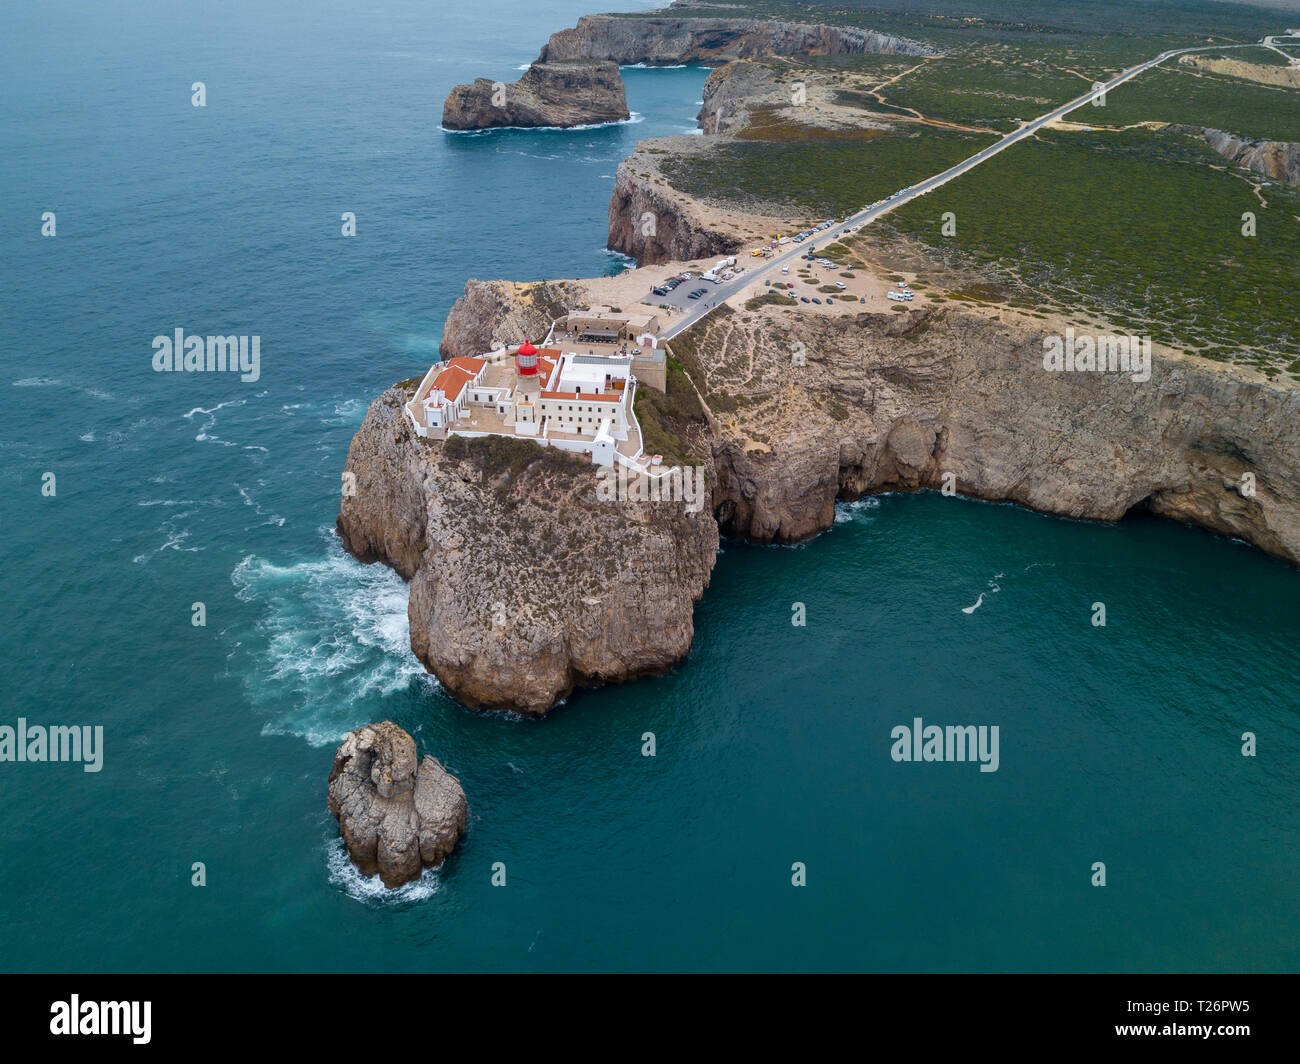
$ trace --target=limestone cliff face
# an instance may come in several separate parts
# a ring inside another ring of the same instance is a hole
[[[483,281],[472,279],[466,283],[464,294],[454,304],[445,324],[440,344],[440,355],[443,360],[458,356],[474,357],[508,344],[517,344],[523,339],[539,340],[546,335],[553,321],[571,310],[584,305],[581,291],[576,286],[562,282],[522,284],[505,281]]]
[[[348,453],[356,491],[344,497],[337,524],[345,546],[362,560],[388,563],[411,582],[409,615],[412,649],[452,695],[472,707],[542,714],[577,688],[665,671],[687,655],[693,635],[692,608],[708,584],[720,533],[764,543],[796,543],[832,526],[835,500],[886,491],[942,488],[949,472],[959,494],[1079,519],[1115,521],[1137,507],[1246,541],[1276,557],[1300,565],[1299,391],[1225,366],[1157,352],[1149,382],[1118,374],[1054,373],[1042,368],[1042,327],[1009,323],[958,308],[829,316],[770,307],[751,312],[720,311],[672,343],[712,410],[706,431],[708,502],[699,513],[677,504],[599,501],[594,468],[584,460],[505,440],[418,441],[400,407],[415,385],[393,387],[374,402]],[[530,287],[477,285],[451,316],[466,318],[485,288],[513,315],[535,314]],[[494,329],[490,320],[476,319],[466,332]]]
[[[676,191],[666,181],[658,180],[653,156],[645,153],[645,149],[654,147],[655,141],[639,142],[637,154],[619,165],[608,209],[609,229],[607,246],[636,260],[640,266],[671,261],[685,261],[738,252],[745,244],[740,235],[709,218],[698,202]]]
[[[718,545],[718,530],[707,502],[695,513],[679,502],[600,501],[595,470],[588,460],[520,441],[453,439],[446,444],[416,439],[400,406],[412,392],[398,386],[375,400],[349,451],[347,470],[356,474],[357,494],[344,497],[337,525],[346,547],[364,561],[385,561],[410,580],[409,620],[412,649],[452,696],[472,707],[542,715],[579,686],[597,685],[665,671],[688,655],[693,636],[693,605],[707,587]]]
[[[714,69],[706,80],[702,93],[702,106],[696,120],[705,135],[733,132],[748,124],[748,108],[765,103],[787,103],[789,89],[782,90],[776,81],[774,72],[765,66],[745,61],[736,61]]]
[[[1228,132],[1200,127],[1178,126],[1174,128],[1204,139],[1219,154],[1271,180],[1300,187],[1300,143],[1245,139]]]
[[[942,487],[944,472],[954,473],[958,493],[1075,518],[1115,522],[1136,506],[1241,539],[1294,564],[1300,561],[1300,486],[1293,472],[1300,461],[1300,439],[1293,431],[1300,412],[1300,392],[1197,360],[1156,354],[1151,380],[1141,384],[1119,374],[1052,373],[1042,368],[1042,332],[951,309],[898,315],[864,314],[836,319],[767,309],[761,313],[724,315],[675,345],[708,395],[745,396],[742,415],[718,414],[715,427],[716,505],[722,532],[762,542],[792,542],[830,527],[834,500],[883,491]],[[807,366],[793,367],[789,355],[796,341],[805,344]],[[1244,472],[1255,476],[1254,496],[1241,493]]]
[[[935,54],[926,44],[872,31],[845,27],[728,17],[712,18],[675,17],[667,14],[649,17],[627,17],[615,15],[593,15],[580,18],[576,27],[554,33],[541,53],[541,60],[604,59],[626,65],[642,63],[653,65],[708,63],[766,55],[791,55],[876,54],[921,55]]]
[[[625,120],[629,118],[624,85],[615,62],[587,61],[534,63],[519,81],[496,90],[494,83],[486,79],[455,86],[444,101],[442,127],[456,131],[512,127],[568,127]]]

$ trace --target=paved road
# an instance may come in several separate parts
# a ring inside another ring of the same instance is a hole
[[[663,338],[670,339],[697,322],[726,300],[741,290],[777,276],[782,265],[791,265],[807,252],[810,244],[823,245],[843,235],[846,229],[860,227],[965,173],[1000,152],[1032,135],[1046,125],[1057,120],[1174,56],[1201,51],[1217,51],[1233,48],[1259,47],[1252,45],[1217,45],[1169,50],[1144,63],[1126,70],[1104,84],[1101,90],[1091,90],[1052,111],[1022,125],[967,159],[940,173],[911,186],[909,190],[874,207],[844,219],[801,244],[792,244],[768,260],[753,259],[746,250],[741,253],[750,263],[738,256],[737,261],[748,266],[745,273],[733,280],[717,285],[705,281],[686,282],[673,294],[684,293],[698,287],[708,287],[708,293],[680,319],[664,331]]]

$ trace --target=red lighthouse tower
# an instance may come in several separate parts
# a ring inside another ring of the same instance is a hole
[[[538,350],[526,339],[517,351],[516,360],[517,373],[522,377],[531,376],[536,376],[538,372]]]

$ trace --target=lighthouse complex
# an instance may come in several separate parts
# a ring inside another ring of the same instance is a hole
[[[666,348],[658,341],[660,322],[654,313],[628,314],[597,306],[557,319],[539,348],[528,341],[473,357],[457,357],[433,364],[404,408],[418,437],[440,439],[453,435],[471,436],[508,435],[586,455],[599,466],[620,465],[653,476],[660,473],[658,456],[646,455],[633,407],[637,386],[652,386],[663,392],[666,385]]]

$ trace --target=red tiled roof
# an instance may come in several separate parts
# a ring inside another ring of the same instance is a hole
[[[431,389],[441,389],[449,401],[455,401],[463,389],[485,366],[484,360],[470,357],[457,357],[450,360],[445,369],[441,371],[434,381]]]

